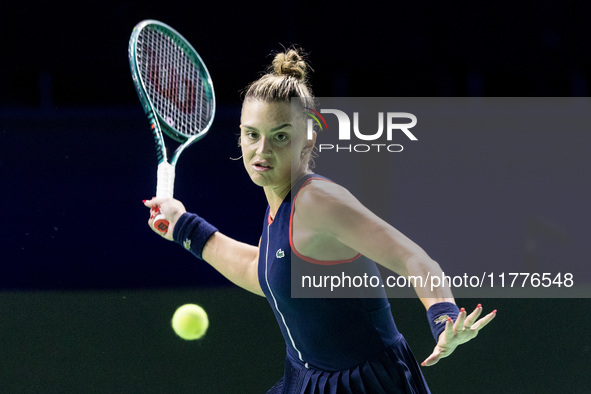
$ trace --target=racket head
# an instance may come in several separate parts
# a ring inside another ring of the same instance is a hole
[[[198,53],[186,39],[170,26],[155,20],[144,20],[136,25],[132,33],[129,44],[129,58],[132,75],[137,92],[146,113],[150,119],[153,129],[160,129],[170,137],[184,144],[183,149],[204,136],[210,128],[214,118],[216,105],[213,84],[208,70]],[[158,138],[158,130],[154,130]]]

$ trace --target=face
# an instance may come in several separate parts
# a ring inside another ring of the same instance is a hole
[[[260,186],[289,190],[291,186],[292,168],[291,154],[297,152],[301,158],[301,152],[305,152],[313,146],[313,142],[306,139],[304,124],[292,124],[290,104],[285,102],[270,102],[253,99],[244,101],[241,117],[241,133],[240,140],[244,164],[247,171],[254,183]],[[304,162],[308,156],[306,155],[302,159],[294,161],[294,175],[299,175],[307,170],[307,166]]]

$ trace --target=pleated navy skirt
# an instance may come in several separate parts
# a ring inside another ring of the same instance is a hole
[[[385,350],[381,355],[348,369],[337,371],[324,371],[312,368],[306,368],[299,360],[295,360],[288,353],[285,364],[284,377],[267,392],[267,394],[396,394],[400,393],[409,394],[429,394],[430,391],[416,360],[403,336],[399,335],[396,342]]]

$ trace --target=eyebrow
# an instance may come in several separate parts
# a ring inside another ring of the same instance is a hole
[[[292,124],[290,123],[285,123],[281,125],[273,128],[269,131],[272,132],[276,132],[274,131],[280,130],[287,127],[292,127]],[[241,125],[242,128],[245,128],[259,131],[258,130],[257,128],[247,125]]]

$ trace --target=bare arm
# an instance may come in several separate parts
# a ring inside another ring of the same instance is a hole
[[[258,263],[259,248],[253,245],[249,245],[238,241],[226,236],[218,231],[213,234],[206,243],[203,249],[202,254],[203,259],[228,279],[239,286],[258,295],[264,295],[259,284],[257,271]],[[157,232],[164,238],[173,242],[173,235],[175,225],[179,219],[187,210],[180,201],[172,199],[167,199],[155,198],[144,203],[147,207],[151,208],[151,216],[149,222],[151,228],[154,215],[157,211],[164,214],[169,223],[168,231],[164,234]]]
[[[226,236],[219,232],[215,232],[207,242],[203,251],[203,259],[211,265],[223,275],[237,285],[258,295],[264,296],[258,280],[258,267],[259,247],[243,243]]]
[[[400,232],[367,209],[345,189],[335,184],[319,181],[302,189],[296,202],[296,213],[301,224],[321,236],[329,236],[337,240],[343,245],[364,255],[400,275],[409,276],[421,276],[425,281],[428,272],[432,275],[441,275],[442,271],[438,263],[431,259],[424,250]],[[437,344],[429,357],[423,361],[422,366],[431,366],[453,353],[457,346],[467,342],[476,337],[479,331],[495,318],[496,310],[479,319],[482,309],[480,305],[470,315],[462,308],[455,322],[448,318],[444,331],[437,340]],[[446,302],[456,303],[449,288],[424,286],[414,288],[427,311],[435,303]]]
[[[373,213],[359,202],[352,194],[342,187],[333,183],[321,181],[311,183],[301,190],[296,201],[296,214],[303,225],[308,227],[318,234],[329,235],[348,247],[362,254],[400,275],[407,276],[421,276],[426,280],[428,272],[432,276],[441,274],[442,270],[437,262],[430,258],[426,252],[406,236]],[[427,310],[434,303],[443,302],[450,302],[455,303],[450,288],[422,286],[414,289]]]

